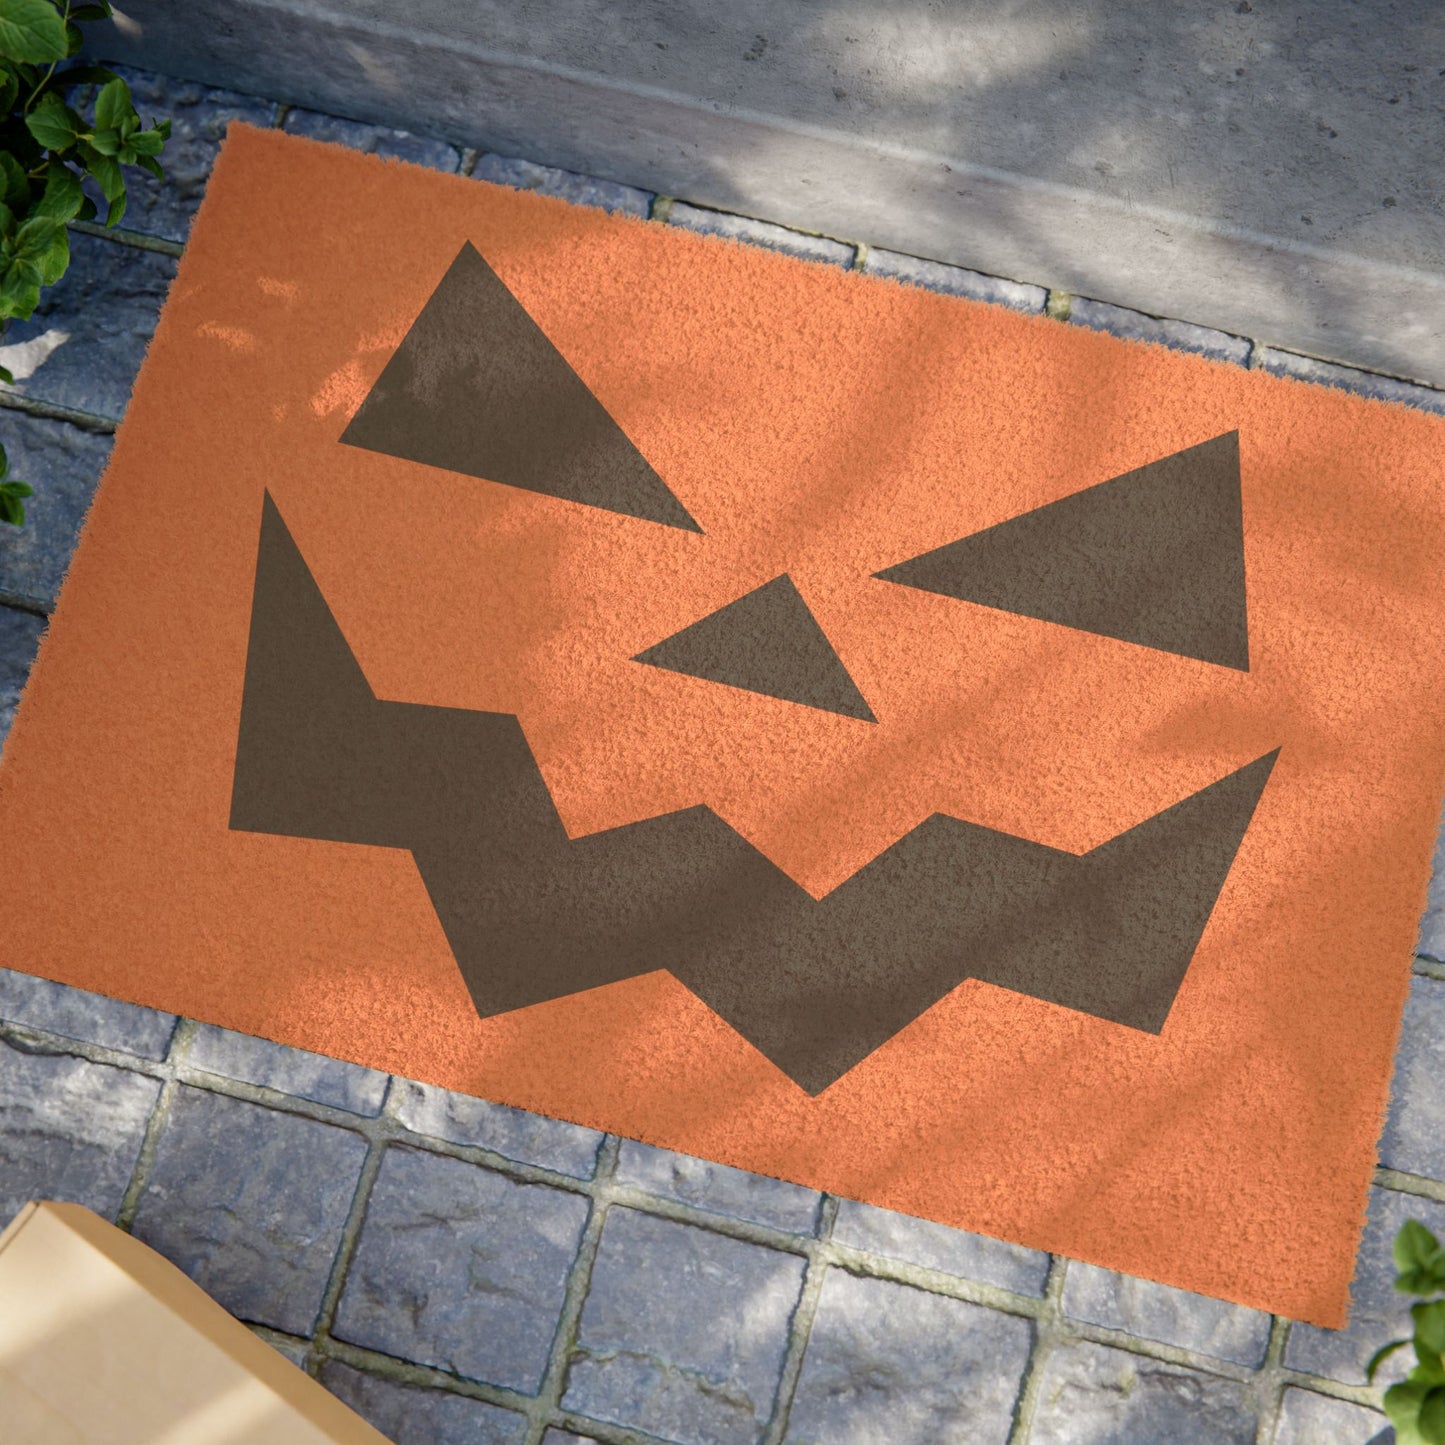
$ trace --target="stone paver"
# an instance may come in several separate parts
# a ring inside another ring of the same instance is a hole
[[[1048,1256],[1038,1251],[850,1200],[840,1201],[832,1236],[836,1243],[955,1276],[979,1281],[1027,1295],[1042,1296],[1049,1265]]]
[[[601,1445],[592,1436],[580,1436],[573,1433],[555,1429],[549,1429],[543,1437],[542,1445]]]
[[[883,276],[926,289],[1009,306],[1020,311],[1037,313],[1043,310],[1047,297],[1046,288],[985,275],[964,268],[869,246],[861,269],[867,274]]]
[[[844,243],[791,230],[780,225],[694,206],[679,201],[673,204],[668,215],[668,222],[700,233],[728,238],[763,246],[805,259],[850,267],[855,259],[855,248]]]
[[[406,131],[344,119],[301,108],[292,108],[286,115],[281,128],[288,133],[346,146],[351,149],[450,172],[458,170],[462,152],[455,146],[439,138],[418,136]]]
[[[165,1058],[176,1024],[176,1016],[67,986],[24,973],[0,968],[0,1018],[66,1038],[97,1044],[155,1060]]]
[[[1244,365],[1249,361],[1251,346],[1250,340],[1189,323],[1155,317],[1112,304],[1080,297],[1070,299],[1070,322],[1125,338],[1157,343],[1177,349],[1198,353],[1214,359]]]
[[[320,1382],[396,1445],[517,1445],[525,1433],[527,1422],[523,1416],[483,1401],[439,1390],[405,1384],[373,1375],[333,1360],[326,1363],[318,1374]]]
[[[1272,1445],[1377,1445],[1386,1445],[1377,1439],[1388,1426],[1386,1418],[1381,1414],[1351,1403],[1331,1398],[1301,1388],[1286,1388]]]
[[[1067,1316],[1254,1368],[1264,1363],[1272,1319],[1265,1313],[1168,1286],[1124,1275],[1074,1260],[1067,1265],[1062,1303]]]
[[[815,1191],[787,1182],[627,1140],[621,1142],[616,1171],[616,1180],[707,1210],[801,1234],[813,1231],[820,1197]]]
[[[1257,368],[1281,376],[1338,387],[1361,395],[1412,406],[1445,416],[1445,392],[1362,371],[1335,363],[1302,356],[1262,345],[1256,352],[1254,363]]]
[[[16,710],[46,625],[45,618],[0,604],[0,750],[12,727]]]
[[[1186,1369],[1092,1343],[1056,1346],[1044,1361],[1028,1445],[1194,1445],[1254,1445],[1259,1424],[1247,1384]]]
[[[653,193],[630,186],[542,165],[523,159],[487,153],[479,157],[470,174],[475,178],[517,189],[532,190],[579,204],[597,207],[618,214],[626,214],[644,218],[648,216],[653,199]]]
[[[367,1149],[364,1139],[341,1128],[184,1086],[175,1095],[133,1225],[133,1233],[179,1266],[226,1308],[244,1320],[302,1336],[311,1334]]]
[[[79,1202],[111,1221],[115,1218],[135,1168],[148,1120],[160,1093],[160,1081],[71,1056],[30,1052],[0,1038],[0,1228],[6,1226],[23,1205],[35,1198]]]
[[[83,519],[110,454],[112,437],[57,421],[30,416],[8,408],[0,413],[0,441],[7,451],[11,476],[28,483],[36,493],[26,501],[27,522],[20,528],[0,524],[0,591],[20,598],[44,612],[50,612],[73,553]]]
[[[172,122],[171,134],[159,158],[166,177],[160,182],[139,167],[125,167],[128,204],[120,225],[153,236],[183,243],[202,198],[206,182],[229,123],[238,119],[259,127],[273,126],[277,112],[275,102],[117,64],[107,67],[126,81],[143,126],[148,127],[168,117]],[[99,223],[105,220],[106,204],[95,184],[87,179],[84,187],[100,209]],[[93,115],[88,102],[82,101],[84,116]]]
[[[1371,1190],[1369,1214],[1353,1284],[1349,1329],[1336,1332],[1298,1323],[1292,1327],[1284,1356],[1287,1365],[1348,1384],[1365,1384],[1365,1365],[1378,1347],[1413,1332],[1408,1309],[1412,1298],[1393,1289],[1396,1272],[1391,1253],[1392,1241],[1405,1221],[1414,1217],[1445,1240],[1445,1205],[1376,1187]],[[1410,1352],[1406,1349],[1385,1360],[1376,1376],[1376,1384],[1389,1385],[1408,1373]]]
[[[1445,981],[1416,977],[1412,980],[1397,1054],[1388,1116],[1379,1147],[1379,1160],[1384,1166],[1445,1182],[1445,1040]]]
[[[202,1023],[198,1028],[186,1059],[190,1066],[226,1077],[274,1089],[286,1094],[362,1115],[373,1116],[380,1112],[389,1076],[371,1069]]]
[[[881,1280],[858,1277],[830,1268],[823,1283],[785,1436],[790,1445],[964,1445],[1002,1445],[1007,1440],[1032,1341],[1030,1323],[971,1304]]]
[[[72,262],[58,282],[42,291],[40,303],[28,321],[11,320],[0,348],[0,360],[15,376],[14,386],[0,385],[1,390],[117,421],[122,417],[178,263],[174,256],[122,244],[111,238],[73,232],[68,236]]]
[[[588,1202],[577,1195],[544,1186],[520,1184],[494,1172],[455,1159],[395,1145],[386,1151],[332,1329],[336,1336],[354,1344],[529,1394],[539,1387],[562,1306],[567,1277],[588,1213]]]
[[[613,1208],[606,1218],[568,1372],[563,1405],[597,1419],[646,1430],[684,1445],[754,1445],[772,1411],[786,1349],[788,1323],[800,1294],[805,1262],[800,1258],[624,1208]]]
[[[534,1164],[579,1178],[589,1178],[595,1170],[597,1151],[604,1136],[593,1130],[412,1081],[399,1079],[394,1082],[391,1112],[409,1130],[453,1143],[486,1148],[518,1162]]]

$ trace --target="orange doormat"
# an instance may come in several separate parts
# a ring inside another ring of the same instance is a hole
[[[1330,1327],[1343,1324],[1445,776],[1435,697],[1445,665],[1440,421],[1405,409],[237,124],[222,152],[5,754],[0,801],[8,890],[0,963],[56,980]]]

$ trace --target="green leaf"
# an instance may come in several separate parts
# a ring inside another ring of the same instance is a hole
[[[1420,1433],[1428,1445],[1445,1445],[1445,1387],[1436,1386],[1425,1398],[1419,1410],[1418,1427]]]
[[[111,199],[104,224],[108,227],[112,227],[118,224],[125,212],[127,201],[124,189],[118,195]]]
[[[65,29],[67,41],[66,54],[67,58],[74,56],[83,48],[84,36],[80,28],[72,21],[65,23]]]
[[[81,208],[83,196],[80,178],[59,161],[51,161],[47,167],[45,191],[35,207],[33,214],[50,217],[60,222],[65,222],[73,218]]]
[[[96,205],[92,198],[88,196],[83,196],[80,208],[75,219],[82,221],[93,221],[98,213]]]
[[[146,170],[158,180],[164,180],[164,172],[158,161],[152,156],[141,154],[136,157],[136,164]]]
[[[12,210],[24,210],[29,202],[29,182],[24,169],[12,154],[0,151],[0,200]]]
[[[1375,1372],[1381,1363],[1396,1351],[1412,1343],[1410,1339],[1406,1338],[1394,1341],[1382,1347],[1373,1354],[1367,1365],[1367,1383],[1373,1384]]]
[[[8,206],[0,203],[0,237],[13,237],[16,225],[16,221],[13,213]]]
[[[117,130],[111,129],[97,129],[89,138],[90,145],[100,154],[108,156],[115,156],[121,148],[121,139]]]
[[[87,168],[99,184],[106,201],[113,201],[118,197],[124,195],[124,180],[118,164],[112,157],[100,153],[87,145],[83,147],[82,153],[86,161]]]
[[[79,117],[69,109],[54,91],[45,94],[32,112],[25,117],[26,128],[40,144],[50,150],[63,151],[69,148],[82,132],[82,124]]]
[[[1433,1272],[1433,1267],[1445,1264],[1445,1253],[1435,1235],[1422,1224],[1414,1220],[1409,1220],[1401,1228],[1397,1235],[1392,1248],[1395,1263],[1403,1276],[1414,1271]],[[1406,1288],[1397,1282],[1397,1288]]]
[[[34,263],[20,259],[12,261],[0,281],[0,304],[12,314],[26,320],[39,302],[40,270]]]
[[[0,445],[0,479],[3,479],[8,470],[8,458],[3,445]],[[13,377],[7,374],[5,379],[9,382],[13,382]]]
[[[15,74],[7,67],[0,66],[0,114],[8,114],[14,107],[19,95],[19,83]]]
[[[64,24],[54,5],[47,0],[0,0],[0,52],[17,60],[42,64],[49,64],[64,57],[66,50],[66,37]]]
[[[4,491],[8,495],[19,497],[29,497],[33,495],[33,488],[22,481],[11,479],[0,484],[0,491]]]
[[[41,273],[41,284],[45,286],[53,285],[62,277],[70,264],[70,256],[67,232],[63,225],[58,227],[51,244],[41,256],[39,262]]]
[[[1445,1353],[1445,1299],[1412,1306],[1411,1313],[1414,1323],[1417,1349],[1421,1346],[1437,1355]]]
[[[165,142],[165,138],[158,129],[138,130],[129,136],[129,144],[138,153],[144,155],[156,155],[160,153]]]
[[[129,90],[125,81],[117,77],[104,85],[96,98],[95,109],[95,123],[97,128],[118,129],[125,118],[134,112]]]
[[[25,510],[23,504],[18,500],[0,491],[0,522],[16,526],[23,526],[25,519]]]
[[[1415,1430],[1420,1408],[1431,1387],[1411,1381],[1405,1381],[1392,1386],[1384,1393],[1383,1402],[1386,1413],[1399,1432]]]
[[[16,252],[18,257],[40,266],[41,259],[52,246],[56,235],[63,232],[63,224],[50,217],[37,215],[29,218],[20,226],[16,234]]]

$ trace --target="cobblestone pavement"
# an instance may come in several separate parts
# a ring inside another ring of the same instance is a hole
[[[1390,1238],[1407,1216],[1445,1232],[1445,848],[1421,936],[1348,1332],[1330,1332],[983,1238],[0,970],[0,1227],[32,1196],[79,1200],[161,1250],[257,1332],[402,1445],[667,1441],[690,1445],[913,1445],[1084,1442],[1346,1445],[1390,1439],[1362,1366],[1378,1343],[1407,1331],[1406,1301],[1391,1290]],[[804,234],[530,163],[131,71],[141,115],[174,120],[164,187],[137,175],[125,230],[76,225],[73,266],[29,323],[12,325],[0,354],[17,381],[0,392],[0,434],[17,474],[36,485],[29,526],[0,538],[0,737],[10,719],[227,121],[235,117],[868,271],[1445,413],[1445,394],[1275,350],[1258,342],[848,242]]]

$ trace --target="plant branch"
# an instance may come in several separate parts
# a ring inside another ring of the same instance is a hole
[[[28,114],[36,98],[52,76],[58,63],[58,59],[52,61],[48,69],[33,89],[22,110],[22,114]],[[65,6],[62,20],[63,24],[69,24],[71,0],[65,0]]]

